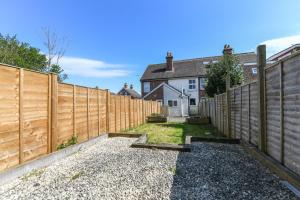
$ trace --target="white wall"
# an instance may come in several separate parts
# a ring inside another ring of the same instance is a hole
[[[172,86],[181,91],[183,89],[185,90],[185,94],[190,95],[190,98],[195,98],[196,100],[196,105],[190,107],[197,107],[199,100],[199,87],[198,78],[189,78],[191,79],[176,79],[168,80],[168,84]],[[196,82],[196,88],[194,89],[189,89],[189,80],[191,80],[194,79]]]
[[[165,86],[163,87],[164,97],[164,105],[167,106],[168,106],[168,100],[176,100],[177,102],[177,107],[169,107],[169,112],[170,116],[181,116],[182,114],[181,110],[183,110],[184,117],[188,115],[188,98],[186,97],[182,99],[179,96],[181,95],[179,94],[173,90]]]

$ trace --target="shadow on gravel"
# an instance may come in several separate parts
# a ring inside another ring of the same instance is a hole
[[[178,154],[176,169],[172,170],[174,174],[170,197],[171,200],[184,199],[203,199],[207,200],[222,199],[231,200],[264,199],[287,199],[296,200],[297,198],[293,193],[288,190],[281,184],[279,179],[271,174],[248,154],[242,150],[240,145],[208,143],[192,143],[192,153],[187,153],[183,152]]]

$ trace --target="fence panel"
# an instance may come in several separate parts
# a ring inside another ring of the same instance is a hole
[[[285,61],[283,67],[283,112],[284,144],[283,143],[284,151],[284,162],[287,167],[298,174],[300,174],[300,132],[299,134],[300,126],[300,86],[299,88],[300,82],[299,76],[300,72],[300,55],[299,55]]]
[[[20,107],[19,105],[20,101],[19,97],[20,89],[20,70],[16,68],[9,68],[5,66],[0,65],[0,126],[0,171],[2,170],[19,164],[19,147],[20,143],[19,136],[20,132],[19,131],[19,116]]]
[[[84,87],[76,86],[76,96],[75,103],[76,107],[75,108],[75,112],[76,134],[78,138],[78,142],[82,142],[87,140],[88,138],[88,116],[87,118],[88,112],[88,88]]]
[[[250,139],[251,143],[255,145],[256,147],[258,144],[258,87],[257,82],[255,82],[250,84]]]
[[[98,104],[98,90],[96,89],[89,89],[89,108],[89,118],[88,122],[89,128],[89,138],[92,138],[98,136],[98,127],[99,123],[98,112],[99,107]]]
[[[73,125],[74,120],[73,119],[74,115],[73,94],[74,86],[66,84],[58,84],[58,112],[57,117],[58,121],[57,125],[58,125],[57,131],[58,133],[57,144],[60,144],[65,142],[69,140],[73,135],[74,134]]]
[[[110,105],[109,120],[109,131],[112,132],[116,132],[116,105],[115,106],[116,102],[116,97],[115,95],[111,95],[110,98]]]
[[[280,161],[280,81],[279,74],[280,70],[279,65],[275,65],[277,66],[270,68],[265,72],[266,76],[266,82],[265,80],[266,88],[266,121],[267,141],[267,151],[269,155],[270,155],[277,160]]]
[[[249,117],[249,85],[246,85],[242,87],[242,107],[241,105],[242,111],[242,139],[248,142],[249,142],[249,129],[250,131],[249,123],[250,125],[249,120],[250,120]]]
[[[100,129],[99,134],[103,133],[107,131],[107,127],[106,120],[107,122],[107,117],[106,112],[107,114],[107,108],[106,104],[107,100],[107,91],[99,90],[99,111]]]

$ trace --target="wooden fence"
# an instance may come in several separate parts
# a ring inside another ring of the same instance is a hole
[[[145,118],[152,113],[161,113],[161,104],[153,101],[146,101],[139,99],[132,99],[127,96],[114,95],[107,90],[96,89],[57,82],[57,75],[53,74],[46,74],[8,66],[2,64],[0,67],[0,171],[55,151],[59,145],[67,141],[74,136],[77,137],[79,143],[90,139],[106,132],[117,132],[137,126],[145,122]]]
[[[300,176],[300,53],[295,53],[288,57],[263,69],[262,79],[261,83],[258,81],[230,89],[229,93],[231,101],[228,105],[226,99],[227,93],[218,95],[211,99],[206,99],[200,102],[199,108],[201,115],[211,117],[212,124],[220,131],[229,137],[239,138],[260,148],[260,150],[267,154]],[[227,115],[229,109],[231,122],[227,123]],[[227,125],[231,126],[231,131],[229,134]],[[263,87],[262,92],[259,87],[260,83]]]

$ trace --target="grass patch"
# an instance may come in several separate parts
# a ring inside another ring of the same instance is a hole
[[[148,143],[153,144],[167,143],[176,144],[183,144],[185,139],[185,135],[204,137],[218,137],[219,133],[216,128],[210,125],[205,125],[191,124],[183,123],[169,122],[167,123],[147,123],[139,126],[133,129],[126,131],[126,133],[147,133],[148,137]]]

